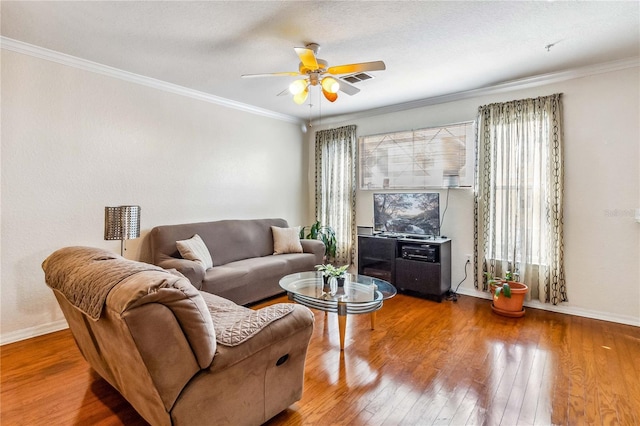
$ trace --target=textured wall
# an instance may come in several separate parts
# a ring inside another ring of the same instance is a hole
[[[103,241],[104,206],[139,204],[142,208],[141,222],[142,238],[128,242],[127,257],[138,259],[144,254],[144,236],[154,225],[235,218],[284,217],[292,226],[308,222],[306,169],[307,156],[299,125],[227,108],[24,55],[2,49],[2,126],[1,325],[2,341],[25,337],[61,324],[62,317],[51,291],[45,286],[40,263],[55,249],[69,245],[87,245],[107,248],[119,253],[120,241]]]

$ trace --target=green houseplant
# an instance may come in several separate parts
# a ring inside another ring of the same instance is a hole
[[[330,264],[323,264],[321,265],[316,265],[315,268],[323,273],[323,276],[334,277],[338,278],[343,276],[350,265],[345,265],[338,267],[334,266]]]
[[[523,307],[524,298],[528,290],[528,286],[526,284],[516,281],[517,275],[507,271],[504,279],[496,277],[495,278],[489,273],[485,273],[487,281],[493,295],[492,310],[497,314],[509,317],[520,317],[524,315],[525,311]]]
[[[316,221],[315,223],[309,226],[300,227],[299,239],[314,239],[321,240],[325,246],[325,257],[329,259],[335,258],[336,254],[337,246],[335,231],[329,226],[321,225],[320,221]]]
[[[331,279],[335,277],[338,287],[342,287],[344,284],[347,268],[348,270],[349,265],[345,265],[338,267],[334,266],[330,264],[324,264],[320,265],[316,265],[315,268],[322,273],[325,284],[328,284]]]

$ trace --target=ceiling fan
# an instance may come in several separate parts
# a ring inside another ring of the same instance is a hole
[[[248,74],[242,75],[243,78],[285,76],[302,76],[303,78],[296,80],[284,91],[278,95],[283,95],[287,93],[293,94],[293,100],[298,104],[304,103],[308,96],[310,86],[320,86],[326,99],[333,103],[338,97],[338,90],[350,95],[357,94],[361,90],[343,80],[339,81],[332,76],[370,71],[378,71],[387,69],[383,61],[376,61],[341,65],[329,67],[327,61],[316,57],[320,46],[314,42],[302,47],[293,48],[300,59],[299,71],[258,74]]]

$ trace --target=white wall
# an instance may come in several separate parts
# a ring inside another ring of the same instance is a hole
[[[479,106],[491,103],[563,93],[565,149],[565,265],[569,302],[559,307],[544,305],[546,309],[632,324],[640,326],[640,224],[634,221],[634,210],[640,208],[640,75],[638,67],[608,72],[537,87],[472,98],[398,112],[390,113],[317,126],[314,131],[356,123],[358,136],[434,126],[474,120]],[[452,285],[456,286],[464,277],[465,254],[473,252],[473,191],[469,189],[452,189],[442,233],[452,239]],[[373,207],[371,191],[357,191],[357,225],[372,226]],[[470,277],[460,286],[460,292],[476,295],[470,267]],[[315,135],[313,131],[308,137],[308,145],[313,146]],[[441,211],[446,197],[446,190],[441,192]],[[535,302],[529,306],[541,307]],[[308,155],[313,158],[313,149]]]
[[[45,286],[41,263],[54,250],[67,245],[85,245],[106,248],[119,253],[120,241],[103,241],[104,206],[138,204],[142,207],[141,224],[143,237],[155,225],[235,218],[284,217],[291,225],[305,224],[309,216],[307,198],[307,153],[299,125],[220,106],[2,49],[1,256],[1,341],[5,343],[66,326],[49,287]],[[143,247],[142,238],[129,241],[126,257],[139,259]]]

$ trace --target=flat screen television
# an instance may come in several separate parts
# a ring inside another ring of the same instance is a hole
[[[430,193],[425,192],[421,193],[373,193],[374,207],[374,229],[378,232],[398,234],[436,236],[440,234],[440,224],[439,193]]]

